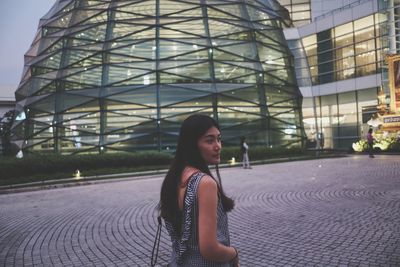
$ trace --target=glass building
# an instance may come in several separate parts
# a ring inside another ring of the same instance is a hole
[[[297,81],[303,97],[302,109],[304,126],[308,141],[308,147],[318,147],[317,142],[321,141],[321,145],[325,148],[342,149],[350,149],[353,143],[365,137],[369,127],[367,123],[378,110],[377,105],[388,105],[390,96],[388,85],[387,65],[384,58],[389,54],[397,54],[399,50],[399,29],[400,1],[388,0],[360,0],[356,1],[342,0],[310,0],[311,22],[285,29],[285,36],[295,57],[295,66]],[[378,95],[383,96],[383,103],[378,103]],[[284,0],[279,2],[288,2]]]
[[[48,14],[42,18],[35,38],[26,56],[25,67],[20,85],[16,92],[18,116],[14,125],[14,141],[25,152],[54,152],[63,154],[145,150],[174,150],[181,121],[192,113],[203,113],[215,117],[221,125],[224,145],[237,145],[241,136],[246,136],[252,145],[279,146],[287,147],[302,146],[304,139],[301,110],[302,97],[296,81],[293,57],[282,30],[292,25],[288,11],[275,1],[177,1],[159,0],[137,1],[97,0],[58,0]]]

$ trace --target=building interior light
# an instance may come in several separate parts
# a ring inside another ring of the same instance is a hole
[[[143,84],[145,85],[149,85],[150,83],[150,77],[147,75],[146,74],[143,78]]]
[[[77,169],[74,174],[73,177],[74,175],[75,179],[81,179],[82,177],[81,173],[79,169]]]
[[[22,112],[18,114],[18,116],[14,119],[17,121],[23,120],[26,119],[26,115],[24,111],[22,111]]]

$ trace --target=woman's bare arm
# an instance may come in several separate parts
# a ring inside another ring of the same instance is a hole
[[[209,260],[223,262],[228,262],[237,256],[234,248],[223,245],[217,239],[217,215],[218,193],[217,182],[209,176],[206,176],[201,179],[198,190],[199,217],[199,221],[198,225],[199,229],[199,242],[200,252],[203,257]]]

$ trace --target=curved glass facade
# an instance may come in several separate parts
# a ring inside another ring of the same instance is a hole
[[[19,115],[14,126],[15,141],[25,152],[48,151],[66,154],[79,153],[144,150],[148,149],[165,150],[174,149],[180,125],[184,118],[193,113],[209,114],[218,120],[222,128],[223,141],[227,145],[237,145],[240,136],[246,136],[252,145],[281,146],[300,146],[304,138],[301,116],[301,95],[296,83],[293,59],[281,29],[290,24],[288,13],[275,1],[173,1],[161,0],[153,1],[59,0],[42,20],[33,44],[26,55],[25,68],[22,80],[16,93]]]

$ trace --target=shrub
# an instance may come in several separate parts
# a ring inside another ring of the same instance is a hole
[[[99,175],[107,173],[127,172],[155,168],[158,166],[167,168],[173,159],[173,155],[163,152],[151,151],[146,152],[126,153],[122,153],[95,155],[91,154],[73,155],[43,154],[27,155],[20,159],[14,158],[0,157],[0,184],[6,184],[18,182],[25,182],[72,177],[76,170],[79,170],[86,175]],[[264,146],[251,146],[249,152],[250,160],[256,160],[283,157],[302,155],[306,154],[305,150],[298,148],[267,148]],[[223,147],[221,157],[221,163],[226,163],[234,157],[237,162],[242,161],[240,148],[236,146],[234,147]]]
[[[400,139],[397,139],[389,145],[388,150],[388,151],[395,152],[400,152]]]
[[[400,152],[400,140],[393,137],[391,138],[384,138],[379,140],[375,140],[373,145],[374,151],[383,151]],[[369,149],[367,141],[364,139],[362,139],[352,145],[354,151],[359,152],[365,152]]]
[[[352,144],[352,147],[354,151],[359,152],[363,152],[368,150],[368,142],[364,139],[362,139],[357,142]]]
[[[250,147],[249,152],[249,156],[250,160],[259,160],[272,158],[283,157],[302,155],[306,153],[304,149],[298,148],[282,148],[284,147],[276,148],[268,148],[264,146],[253,146],[255,147]],[[242,157],[240,147],[223,147],[221,154],[221,159],[222,163],[226,163],[234,157],[237,161],[241,161]]]
[[[159,152],[139,152],[134,154],[128,153],[93,155],[66,155],[48,154],[28,155],[21,159],[11,158],[2,158],[0,161],[0,179],[10,179],[35,175],[40,174],[44,174],[59,173],[63,172],[72,174],[78,169],[82,171],[99,169],[128,167],[132,168],[141,166],[164,165],[170,164],[172,157],[170,154]]]

